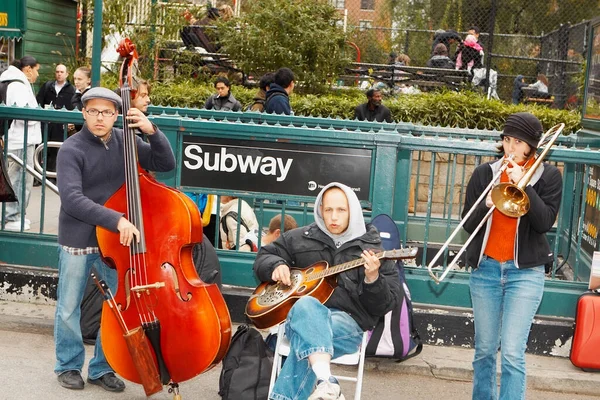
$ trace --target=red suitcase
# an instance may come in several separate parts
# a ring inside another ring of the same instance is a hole
[[[575,319],[574,332],[570,355],[570,359],[574,366],[584,369],[584,371],[600,369],[600,294],[596,291],[588,291],[580,296],[578,300]]]

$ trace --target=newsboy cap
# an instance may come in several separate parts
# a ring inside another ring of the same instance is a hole
[[[101,99],[109,101],[115,104],[116,108],[119,109],[122,107],[122,98],[112,91],[106,88],[102,87],[95,87],[86,91],[83,95],[81,99],[84,107],[88,101],[94,99]]]
[[[530,113],[522,112],[521,112],[510,115],[507,119],[505,123],[504,129],[500,137],[509,136],[519,139],[529,144],[532,148],[537,149],[539,141],[543,133],[543,128],[541,123],[537,117]]]

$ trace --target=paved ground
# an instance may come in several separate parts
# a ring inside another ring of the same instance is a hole
[[[54,347],[52,334],[54,306],[4,301],[0,301],[0,371],[0,399],[43,399],[47,400],[90,399],[144,399],[142,387],[131,383],[123,394],[110,394],[95,386],[87,385],[84,391],[69,391],[59,386],[52,371],[54,360]],[[421,355],[399,364],[389,360],[367,359],[362,400],[394,400],[398,399],[427,400],[439,398],[441,393],[445,399],[470,399],[472,374],[471,362],[473,350],[457,347],[425,346]],[[527,355],[528,383],[527,400],[593,400],[596,393],[600,396],[600,374],[586,373],[576,368],[565,358]],[[218,382],[220,367],[216,368],[180,385],[183,399],[218,400]],[[354,384],[343,384],[347,399],[353,399]],[[151,397],[155,399],[173,399],[166,391]],[[87,346],[87,359],[91,358],[93,347]]]

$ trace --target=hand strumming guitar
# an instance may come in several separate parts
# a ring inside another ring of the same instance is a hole
[[[272,275],[271,279],[276,282],[282,282],[284,285],[289,286],[291,285],[290,272],[290,271],[289,267],[285,264],[280,264],[282,265],[277,266],[273,272]]]

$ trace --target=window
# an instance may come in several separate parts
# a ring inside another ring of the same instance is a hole
[[[375,0],[361,0],[361,9],[364,10],[374,10],[375,8]]]
[[[0,37],[0,70],[4,70],[6,68],[14,61],[15,57],[15,41],[7,38]]]
[[[337,9],[345,9],[345,0],[330,0],[331,5],[335,7]]]
[[[360,21],[359,22],[359,30],[362,31],[372,28],[372,21],[370,20],[362,20]]]

